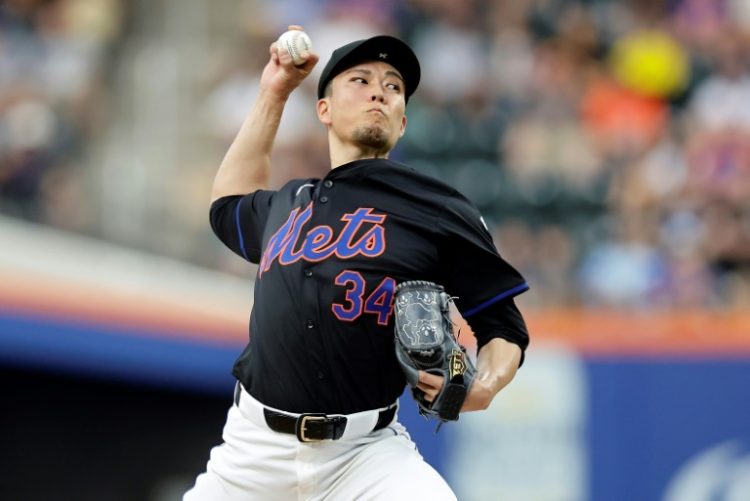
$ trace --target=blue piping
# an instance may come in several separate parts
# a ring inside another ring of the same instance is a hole
[[[485,308],[501,300],[510,296],[513,296],[529,289],[529,285],[525,282],[504,292],[494,297],[467,311],[462,313],[462,316],[465,318],[475,314]]]
[[[244,239],[242,233],[240,225],[240,209],[243,199],[244,198],[240,198],[237,204],[235,212],[236,226],[239,239],[239,242],[243,257],[247,260],[249,260],[246,251],[244,243]]]

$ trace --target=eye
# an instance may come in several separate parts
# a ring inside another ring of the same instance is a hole
[[[361,77],[353,77],[350,81],[358,83],[367,84],[367,80]]]
[[[401,88],[401,86],[397,83],[389,83],[385,86],[392,90],[396,92],[400,92]]]

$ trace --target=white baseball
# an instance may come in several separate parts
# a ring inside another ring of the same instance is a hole
[[[301,58],[302,51],[312,51],[312,43],[310,37],[305,32],[298,30],[291,30],[284,33],[279,37],[278,42],[279,46],[287,50],[292,57],[293,63],[296,65],[302,65],[306,61]]]

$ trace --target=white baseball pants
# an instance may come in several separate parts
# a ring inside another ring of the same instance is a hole
[[[223,433],[224,443],[212,449],[206,472],[199,475],[193,488],[185,494],[183,501],[293,500],[298,501],[328,500],[335,501],[369,500],[408,501],[427,498],[432,501],[457,500],[445,481],[420,455],[405,429],[395,418],[389,426],[371,433],[378,411],[350,415],[343,437],[339,440],[308,443],[300,442],[294,435],[275,432],[268,428],[263,415],[263,405],[242,389],[239,405],[231,407]]]

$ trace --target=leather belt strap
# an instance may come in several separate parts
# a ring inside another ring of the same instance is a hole
[[[339,440],[346,429],[347,420],[346,416],[328,416],[324,414],[302,414],[298,416],[292,416],[267,409],[263,409],[264,415],[268,427],[277,432],[295,435],[302,442],[308,442],[324,440]],[[396,410],[396,405],[380,411],[377,422],[373,428],[374,431],[384,428],[393,420]]]
[[[314,442],[324,440],[337,440],[342,438],[346,431],[350,420],[356,417],[354,430],[360,430],[360,432],[368,432],[368,428],[362,429],[362,413],[353,414],[348,417],[344,415],[328,415],[320,413],[288,414],[278,410],[265,407],[248,395],[248,404],[259,410],[262,408],[263,419],[268,427],[276,432],[294,435],[302,442]],[[375,423],[369,431],[374,431],[382,429],[389,425],[394,419],[397,409],[397,402],[389,407],[378,412],[377,419]],[[240,401],[243,390],[238,382],[235,388],[234,399],[236,405],[241,408]]]

